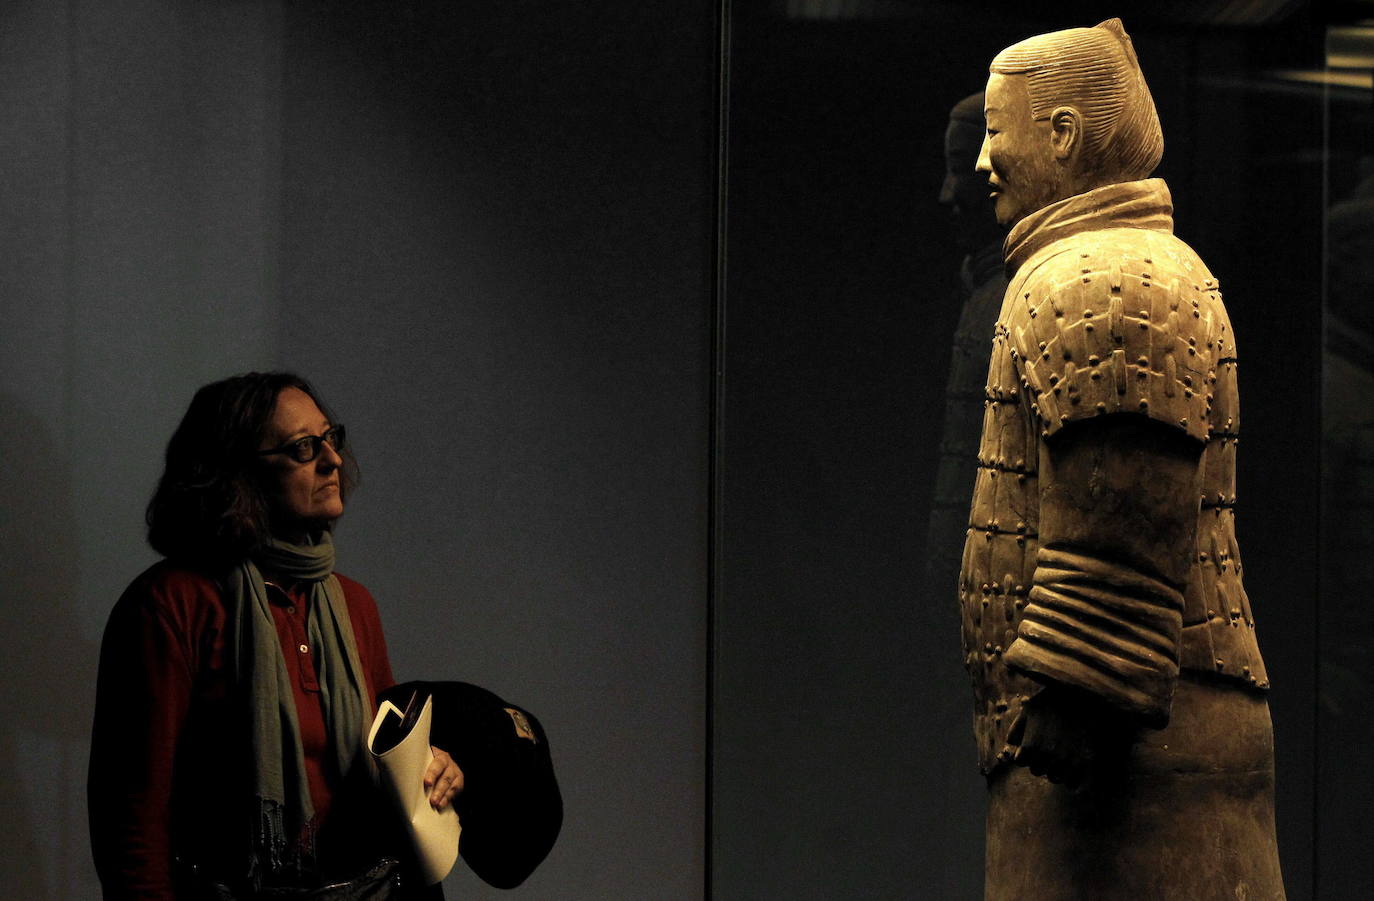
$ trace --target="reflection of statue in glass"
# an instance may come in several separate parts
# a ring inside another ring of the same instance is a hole
[[[980,92],[960,100],[951,111],[945,137],[946,174],[938,198],[949,210],[957,249],[962,253],[961,274],[962,299],[959,319],[953,340],[942,433],[933,495],[927,552],[927,585],[946,587],[955,583],[959,569],[962,549],[958,537],[968,519],[968,472],[976,463],[981,427],[986,363],[995,324],[1006,286],[1002,257],[1002,245],[1006,231],[997,224],[984,177],[974,169],[984,134],[984,94]]]
[[[1012,227],[1004,248],[1010,282],[995,331],[988,372],[982,440],[960,583],[964,660],[975,685],[975,732],[989,785],[987,897],[993,899],[1283,898],[1274,832],[1272,730],[1264,693],[1269,685],[1257,645],[1235,534],[1236,347],[1216,281],[1193,251],[1172,235],[1171,196],[1162,180],[1148,178],[1163,153],[1159,123],[1130,41],[1116,19],[1096,27],[1044,34],[1012,46],[994,58],[986,94],[987,133],[977,166],[991,184],[998,221]]]
[[[1374,724],[1363,707],[1374,679],[1374,625],[1368,615],[1366,589],[1374,575],[1374,405],[1357,399],[1374,397],[1374,251],[1374,156],[1359,160],[1360,174],[1353,190],[1329,208],[1326,225],[1326,302],[1323,321],[1322,404],[1322,579],[1321,635],[1326,637],[1318,649],[1322,663],[1318,724],[1322,738],[1321,756],[1334,764],[1374,744]],[[1374,838],[1374,824],[1366,813],[1374,803],[1374,785],[1368,779],[1344,780],[1334,767],[1331,776],[1342,790],[1325,793],[1317,817],[1317,829],[1327,827],[1341,835],[1341,848],[1367,847]]]

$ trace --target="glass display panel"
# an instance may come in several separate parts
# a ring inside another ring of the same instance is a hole
[[[1120,16],[1131,35],[1162,121],[1166,149],[1158,171],[1172,190],[1176,233],[1201,255],[1222,286],[1240,348],[1239,542],[1272,690],[1267,694],[1276,732],[1278,833],[1288,898],[1314,897],[1318,633],[1319,485],[1324,112],[1322,18],[1302,3],[1057,4],[1051,15],[1014,4],[780,1],[729,7],[727,196],[717,491],[720,500],[713,652],[712,886],[715,897],[978,897],[982,887],[984,789],[973,741],[971,692],[962,666],[954,575],[964,531],[955,497],[972,489],[973,463],[956,473],[961,445],[945,408],[966,385],[958,355],[988,353],[955,340],[979,261],[971,234],[943,192],[947,125],[956,102],[983,88],[991,56],[1022,37]]]

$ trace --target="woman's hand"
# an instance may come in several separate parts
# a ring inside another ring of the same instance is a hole
[[[436,747],[431,746],[433,758],[425,774],[423,782],[426,789],[430,790],[429,803],[437,810],[443,810],[464,787],[464,777],[462,771],[452,759],[448,753]]]

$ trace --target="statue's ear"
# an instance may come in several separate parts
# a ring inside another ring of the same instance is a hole
[[[1077,110],[1071,107],[1056,107],[1050,115],[1051,141],[1055,158],[1062,161],[1072,160],[1080,151],[1083,141],[1083,121]]]

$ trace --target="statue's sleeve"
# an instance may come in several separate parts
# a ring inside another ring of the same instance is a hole
[[[1007,650],[1006,663],[1039,679],[1085,690],[1157,727],[1166,724],[1179,664],[1184,591],[1195,548],[1202,479],[1202,454],[1209,431],[1218,340],[1202,299],[1215,285],[1159,279],[1149,258],[1116,259],[1106,266],[1086,255],[1072,253],[1019,286],[1022,314],[1011,331],[1018,373],[1040,441],[1039,550],[1028,601],[1015,639]]]
[[[1027,604],[1015,639],[1006,652],[1006,664],[1041,679],[1085,690],[1157,727],[1166,724],[1178,672],[1184,589],[1191,561],[1201,480],[1200,445],[1181,432],[1140,416],[1113,415],[1070,425],[1044,443],[1040,456],[1040,546]]]

